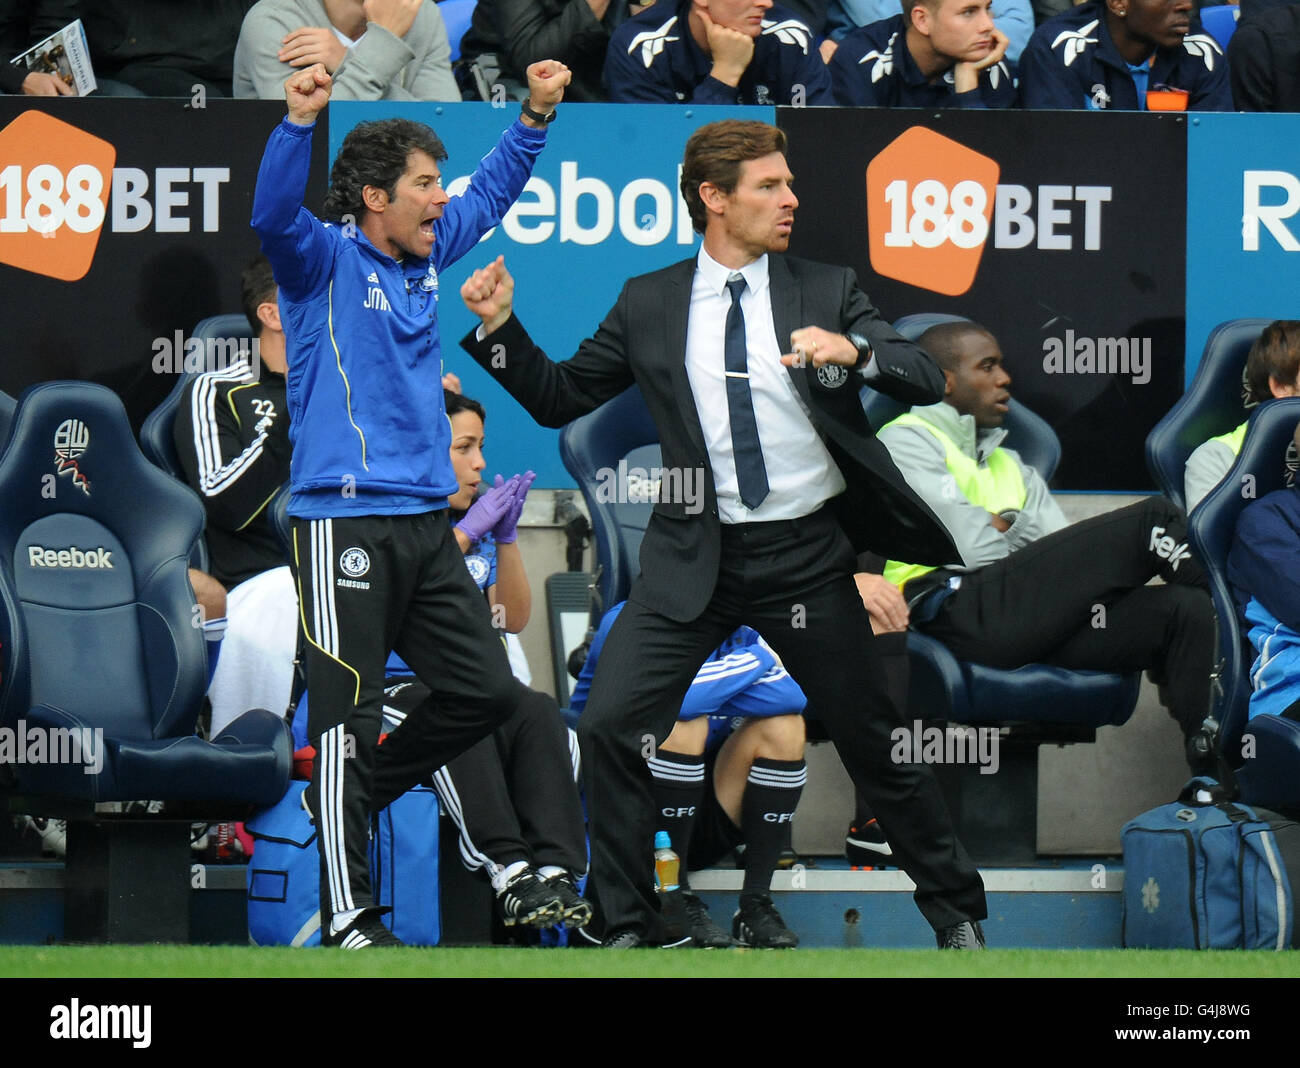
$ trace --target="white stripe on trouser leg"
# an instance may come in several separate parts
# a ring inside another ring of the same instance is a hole
[[[466,823],[460,798],[447,767],[443,766],[434,773],[433,778],[435,789],[449,816],[456,825],[459,832],[459,847],[462,858],[467,868],[473,872],[483,867],[490,876],[494,876],[501,870],[501,866],[479,850],[470,837]]]
[[[335,597],[335,586],[333,573],[335,560],[334,549],[332,519],[322,520],[324,527],[325,539],[323,559],[324,564],[325,594],[323,605],[323,618],[326,625],[328,640],[325,646],[332,656],[339,656],[339,630],[337,620]]]
[[[331,897],[332,910],[337,913],[355,909],[347,866],[345,825],[343,816],[344,740],[344,725],[339,723],[321,736],[321,808],[326,817],[321,820],[319,831],[321,835]]]

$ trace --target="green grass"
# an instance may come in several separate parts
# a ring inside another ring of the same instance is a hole
[[[742,978],[747,977],[1098,977],[1300,977],[1300,956],[1294,953],[1088,950],[992,950],[982,953],[940,953],[935,950],[801,950],[790,952],[671,950],[600,951],[487,948],[396,949],[351,953],[335,950],[162,945],[158,946],[0,946],[0,977],[34,978],[63,977],[361,978],[366,977],[690,977]]]

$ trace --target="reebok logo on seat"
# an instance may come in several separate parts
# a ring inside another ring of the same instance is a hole
[[[1186,542],[1178,543],[1172,537],[1165,535],[1165,528],[1158,526],[1152,528],[1148,549],[1158,556],[1168,560],[1172,570],[1176,571],[1180,562],[1185,559],[1192,558]]]
[[[47,549],[37,544],[28,548],[29,566],[37,568],[96,569],[114,569],[111,559],[112,551],[100,547],[84,550],[73,547],[58,549]]]

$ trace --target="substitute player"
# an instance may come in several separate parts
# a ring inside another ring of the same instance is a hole
[[[789,844],[792,819],[806,781],[804,710],[807,698],[755,630],[742,625],[709,656],[690,685],[671,733],[648,759],[658,829],[668,831],[674,847],[685,862],[681,877],[693,946],[717,949],[738,944],[763,948],[795,948],[798,936],[785,925],[770,896],[771,880],[782,850]],[[687,871],[706,868],[744,843],[745,874],[730,937],[709,918],[706,906],[690,889]],[[582,712],[605,638],[624,605],[620,603],[606,613],[595,635],[569,704],[572,711]]]
[[[295,74],[285,84],[288,115],[270,136],[259,173],[251,221],[274,268],[288,348],[288,398],[293,446],[290,511],[311,698],[309,730],[319,753],[307,798],[318,823],[323,902],[332,914],[325,939],[351,949],[398,943],[381,923],[370,893],[367,850],[376,757],[432,771],[492,731],[513,712],[518,692],[487,605],[471,579],[447,520],[447,497],[459,488],[449,459],[450,431],[443,405],[437,319],[438,274],[499,223],[530,175],[570,75],[565,65],[546,60],[527,69],[530,93],[520,116],[479,164],[464,194],[450,199],[442,189],[438,162],[448,155],[431,128],[406,119],[363,123],[348,134],[334,163],[322,221],[302,206],[315,119],[328,103],[332,79],[321,64]],[[378,750],[385,664],[394,649],[429,689],[430,696]]]

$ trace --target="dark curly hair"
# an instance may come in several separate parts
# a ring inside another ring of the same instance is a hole
[[[346,136],[332,167],[330,185],[321,213],[323,218],[341,223],[349,215],[358,223],[366,211],[362,195],[365,186],[383,188],[392,198],[398,180],[406,170],[411,151],[423,151],[436,161],[446,160],[448,154],[440,139],[428,125],[405,119],[388,119],[357,124]]]

